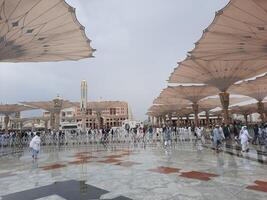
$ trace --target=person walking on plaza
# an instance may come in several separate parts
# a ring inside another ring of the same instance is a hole
[[[234,137],[235,139],[239,137],[239,131],[238,126],[236,122],[235,121],[233,125],[233,129]]]
[[[195,129],[196,133],[197,140],[201,140],[202,142],[203,132],[203,128],[199,127],[198,127]]]
[[[191,127],[189,125],[188,129],[189,141],[192,142],[193,140],[194,135],[192,133]]]
[[[36,134],[32,139],[30,143],[30,148],[32,152],[32,157],[33,159],[37,159],[38,153],[39,155],[40,147],[41,140],[40,138],[40,134],[38,131]]]
[[[180,141],[183,142],[185,141],[185,129],[186,128],[182,127],[180,129],[180,135],[179,135],[180,137]]]
[[[253,139],[252,138],[249,134],[246,126],[243,126],[240,132],[240,134],[239,139],[241,140],[242,152],[243,153],[248,152],[249,150],[249,139]]]
[[[229,125],[222,124],[224,125],[222,127],[224,135],[226,139],[230,139],[230,130]]]
[[[166,148],[168,144],[169,146],[171,143],[171,129],[169,127],[165,127],[163,133],[164,131],[164,144]]]
[[[213,137],[213,141],[215,149],[216,150],[218,151],[218,149],[219,151],[222,143],[223,138],[224,140],[224,136],[222,130],[223,129],[220,129],[219,125],[216,125],[215,128],[214,128],[212,133]]]
[[[257,143],[258,138],[259,140],[259,129],[258,124],[255,124],[254,129],[253,127],[254,132],[254,136],[253,139],[252,144],[256,145]]]
[[[203,144],[205,143],[203,135],[203,129],[200,127],[196,127],[195,132],[196,132],[196,136],[195,145],[196,146],[198,151],[204,150],[203,149]]]
[[[149,142],[152,142],[153,140],[153,128],[151,125],[148,130],[149,136]]]

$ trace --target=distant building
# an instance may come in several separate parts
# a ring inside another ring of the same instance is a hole
[[[122,122],[128,119],[129,117],[128,107],[128,103],[127,102],[119,101],[103,101],[99,102],[91,102],[87,103],[87,108],[85,116],[86,126],[86,128],[95,128],[103,126],[116,127],[122,126]],[[83,123],[82,122],[82,114],[80,109],[76,108],[75,116],[78,123],[79,124]]]
[[[76,103],[75,107],[62,110],[60,114],[60,120],[61,128],[69,124],[72,128],[76,124],[79,129],[83,130],[91,128],[94,129],[94,128],[109,127],[119,127],[123,125],[123,121],[130,119],[132,119],[132,114],[127,102],[121,101],[102,101],[88,102],[88,87],[87,83],[84,79],[81,83],[80,91],[81,89],[81,95],[80,102]],[[50,117],[50,112],[44,112],[42,117]]]
[[[85,125],[86,129],[91,128],[96,128],[105,126],[112,127],[117,127],[122,126],[124,121],[129,119],[128,104],[127,102],[117,101],[102,101],[100,102],[91,102],[87,103],[87,108],[84,116],[85,120]],[[76,107],[70,108],[62,110],[60,115],[61,119],[61,124],[62,124],[71,123],[69,124],[77,123],[78,128],[82,130],[82,120],[83,116],[79,105]],[[51,113],[47,112],[44,112],[43,115],[45,117],[49,117]]]

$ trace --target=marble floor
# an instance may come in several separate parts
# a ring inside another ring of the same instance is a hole
[[[131,199],[150,200],[223,200],[227,199],[236,200],[256,200],[267,199],[267,162],[259,162],[251,156],[241,156],[233,151],[229,145],[223,152],[217,153],[207,146],[203,148],[198,148],[190,143],[178,144],[172,147],[164,148],[159,144],[143,146],[123,145],[111,145],[107,147],[92,145],[80,147],[43,147],[38,160],[33,162],[29,151],[25,150],[18,154],[0,157],[0,200],[79,200],[104,199],[127,200]],[[264,153],[260,158],[267,160]]]

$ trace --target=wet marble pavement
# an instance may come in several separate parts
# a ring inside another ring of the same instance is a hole
[[[65,148],[51,147],[44,147],[41,152],[38,160],[33,162],[29,152],[25,151],[19,156],[0,157],[0,199],[5,200],[74,200],[107,199],[126,200],[130,199],[177,200],[223,200],[227,199],[236,200],[258,200],[267,198],[267,165],[256,161],[225,152],[217,153],[209,148],[205,148],[201,150],[197,150],[193,144],[186,143],[184,144],[178,144],[174,147],[165,149],[159,144],[153,145],[149,145],[145,148],[124,145],[114,146],[107,148],[100,146],[69,147]]]

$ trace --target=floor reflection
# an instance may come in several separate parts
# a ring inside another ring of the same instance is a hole
[[[56,195],[61,197],[67,200],[95,200],[100,199],[102,195],[109,193],[109,191],[104,190],[100,188],[98,188],[94,186],[85,184],[85,181],[81,181],[69,180],[71,181],[59,182],[55,182],[54,184],[33,189],[15,193],[8,195],[2,197],[2,200],[35,200],[41,198],[50,197],[48,196]],[[130,200],[129,198],[121,196],[112,199],[116,200],[114,199],[120,200]]]

